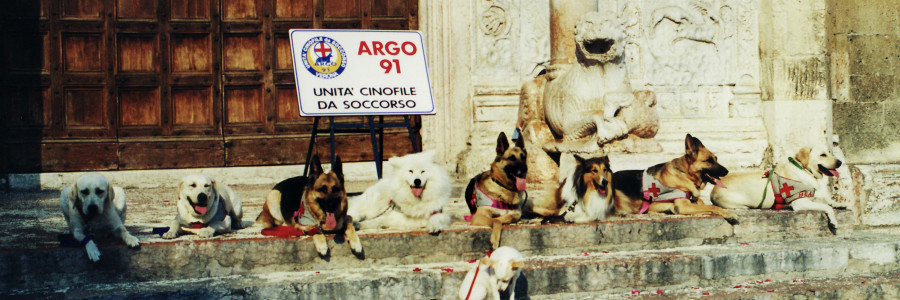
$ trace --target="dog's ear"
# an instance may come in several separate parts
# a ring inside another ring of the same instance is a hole
[[[107,200],[105,204],[106,205],[112,205],[115,199],[115,194],[114,189],[112,184],[107,183]]]
[[[576,154],[573,155],[578,165],[584,165],[586,160],[578,155]]]
[[[524,262],[522,261],[513,261],[511,266],[514,271],[520,269],[524,267]]]
[[[685,147],[686,153],[689,157],[696,158],[698,153],[699,153],[700,149],[704,147],[701,141],[687,133],[685,140]]]
[[[342,162],[340,156],[336,156],[336,160],[332,164],[332,172],[334,172],[338,178],[342,186],[344,185],[344,178],[342,170]]]
[[[497,140],[497,147],[496,149],[497,155],[502,155],[509,147],[509,143],[506,136],[504,132],[500,132],[500,133]]]
[[[82,201],[80,197],[79,196],[79,191],[78,187],[77,182],[76,183],[72,185],[68,195],[69,201],[73,201],[73,206],[78,210],[82,210]]]
[[[314,178],[318,176],[319,174],[323,173],[323,171],[320,160],[318,156],[319,155],[314,155],[309,163],[309,172],[308,177],[310,178]]]
[[[520,135],[517,140],[516,138],[515,141],[515,145],[518,147],[523,149],[523,151],[525,147],[524,142],[524,137]]]
[[[608,171],[610,168],[610,160],[608,156],[604,156],[599,158],[600,163],[606,167]]]
[[[805,147],[801,149],[796,153],[795,158],[803,167],[809,168],[810,154],[812,149],[809,147]]]
[[[492,259],[486,256],[481,259],[481,264],[488,267],[492,267],[495,263],[496,262]]]

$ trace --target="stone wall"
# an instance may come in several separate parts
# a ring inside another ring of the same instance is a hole
[[[856,1],[833,1],[828,1],[828,43],[831,59],[830,91],[833,104],[834,131],[840,138],[840,146],[853,169],[852,188],[841,196],[857,200],[856,207],[862,223],[868,225],[900,225],[900,202],[895,201],[900,191],[900,120],[900,38],[900,2],[892,0]]]
[[[834,104],[834,131],[840,135],[842,147],[850,163],[900,163],[900,96],[900,20],[900,2],[895,0],[841,1],[832,0],[829,4],[829,43],[831,50],[832,70],[831,79]]]

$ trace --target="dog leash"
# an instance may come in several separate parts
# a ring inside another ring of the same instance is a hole
[[[772,177],[774,174],[774,167],[773,169],[769,171],[764,174],[764,177],[768,179],[764,187],[764,192],[761,200],[756,209],[761,209],[763,205],[767,195],[767,192],[772,181]]]
[[[478,275],[480,272],[480,266],[481,262],[479,261],[475,271],[475,276],[474,274],[472,282],[470,285],[469,290],[466,295],[465,300],[469,299],[475,283]],[[493,250],[489,250],[487,253],[487,257],[491,258],[490,257],[491,253],[492,255]]]

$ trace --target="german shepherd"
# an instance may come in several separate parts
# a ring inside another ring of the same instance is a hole
[[[310,171],[308,177],[300,176],[289,178],[276,184],[272,190],[267,194],[265,205],[255,222],[266,228],[277,226],[292,226],[298,230],[312,233],[317,252],[323,257],[328,257],[329,249],[323,233],[343,234],[347,237],[352,253],[358,257],[362,256],[363,249],[352,222],[352,217],[347,214],[348,201],[345,189],[340,157],[337,158],[331,171],[326,173],[322,168],[318,156],[314,156],[310,164]]]
[[[728,174],[728,170],[717,162],[717,157],[702,144],[700,140],[687,134],[685,140],[685,155],[664,163],[655,165],[645,170],[630,170],[618,171],[613,174],[614,204],[615,210],[618,215],[623,215],[650,212],[656,213],[665,212],[684,215],[703,214],[714,214],[722,216],[730,223],[735,224],[737,220],[733,214],[719,207],[705,204],[699,200],[700,192],[707,183],[722,185],[720,178]],[[672,191],[665,194],[667,189]]]
[[[505,133],[501,132],[498,137],[496,151],[497,155],[490,170],[475,176],[468,184],[464,195],[464,199],[468,206],[471,213],[471,224],[477,226],[487,226],[492,228],[491,241],[493,250],[498,248],[503,223],[508,224],[519,220],[522,214],[522,203],[524,202],[526,185],[525,177],[527,172],[527,154],[524,147],[524,141],[520,138],[515,141],[515,145],[511,148]]]
[[[612,207],[612,186],[611,181],[613,174],[611,170],[609,158],[605,156],[601,157],[585,159],[577,155],[574,155],[577,165],[560,185],[556,192],[548,195],[545,199],[529,201],[526,206],[530,206],[530,211],[545,217],[562,215],[566,222],[587,222],[605,219]]]

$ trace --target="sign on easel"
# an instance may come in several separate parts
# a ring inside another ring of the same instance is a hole
[[[290,37],[301,116],[398,115],[431,114],[435,113],[421,34],[415,31],[309,30],[290,30]]]

